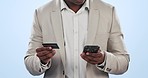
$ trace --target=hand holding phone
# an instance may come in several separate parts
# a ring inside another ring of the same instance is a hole
[[[94,65],[98,64],[102,64],[104,61],[105,57],[104,52],[101,52],[100,47],[97,45],[86,45],[84,48],[83,53],[81,55],[82,58],[87,62]]]
[[[83,52],[85,53],[88,52],[93,53],[97,53],[100,48],[98,45],[86,45],[84,48]]]

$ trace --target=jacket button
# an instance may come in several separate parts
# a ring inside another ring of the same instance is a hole
[[[109,68],[105,69],[109,72],[112,70]]]
[[[63,70],[63,75],[65,75],[65,72]]]

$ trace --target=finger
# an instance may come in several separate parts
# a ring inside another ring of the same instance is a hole
[[[42,61],[44,61],[51,58],[44,56],[38,58]]]
[[[100,52],[94,53],[87,52],[86,55],[89,56],[96,58],[97,57],[101,57],[102,55]]]
[[[46,55],[50,52],[46,51],[41,51],[43,52],[38,52],[36,55],[39,57],[41,57]]]
[[[53,52],[45,56],[48,58],[44,60],[46,60],[51,58],[55,55],[55,51],[53,51]]]
[[[52,47],[42,47],[42,51],[47,50],[48,51],[52,51]]]
[[[36,51],[37,52],[45,51],[46,50],[51,51],[53,49],[50,47],[39,47],[41,48],[37,48]]]
[[[100,51],[99,55],[94,56],[92,55],[91,57],[91,55],[87,57],[88,59],[92,61],[100,63],[98,62],[102,61],[103,55]]]
[[[52,47],[46,47],[45,46],[46,50],[51,51],[53,50]]]
[[[92,58],[88,58],[88,56],[83,53],[82,52],[81,56],[84,60],[91,64],[97,64],[99,62],[97,61],[92,60]]]
[[[42,51],[42,47],[38,48],[37,47],[36,52],[41,52]]]
[[[83,54],[82,52],[81,57],[88,62],[93,60],[93,57],[89,56],[84,53]]]
[[[89,61],[96,62],[98,62],[99,58],[97,57],[88,56],[85,58]]]
[[[40,51],[42,52],[37,52],[37,56],[43,56],[47,54],[49,52],[47,51]]]
[[[52,54],[55,55],[56,52],[53,48],[52,50]]]
[[[46,48],[48,47],[39,47],[41,48],[37,48],[36,51],[37,52],[41,52],[48,49]]]
[[[100,57],[96,57],[90,56],[84,53],[83,56],[86,60],[98,62],[99,58]]]
[[[87,62],[94,65],[99,63],[94,61],[91,61]]]
[[[39,56],[40,60],[44,61],[50,59],[52,56],[52,54],[47,54],[49,55],[40,56],[40,58]]]
[[[39,56],[40,60],[45,61],[50,59],[55,55],[55,51],[51,52],[53,53],[49,53],[43,56],[40,57]]]
[[[84,52],[80,55],[85,61],[87,61],[86,58],[86,56]]]

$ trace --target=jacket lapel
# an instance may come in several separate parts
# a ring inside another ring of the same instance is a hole
[[[88,29],[87,40],[86,44],[93,44],[94,42],[94,41],[96,34],[98,28],[97,28],[99,24],[99,10],[94,8],[95,6],[95,5],[91,3],[92,6],[90,6],[89,16]]]
[[[51,13],[51,20],[53,27],[54,32],[56,39],[56,40],[58,44],[60,49],[59,50],[62,60],[64,67],[65,69],[65,54],[64,41],[64,33],[63,35],[64,30],[63,32],[62,20],[60,11],[59,4],[58,3],[60,2],[56,2],[59,0],[55,0],[55,7],[53,7],[53,11]]]

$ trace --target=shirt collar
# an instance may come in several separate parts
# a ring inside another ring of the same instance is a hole
[[[60,0],[61,7],[61,11],[64,9],[69,8],[67,5],[64,1],[65,0]],[[89,0],[86,0],[86,1],[82,7],[84,7],[88,9],[89,10],[90,3]]]

